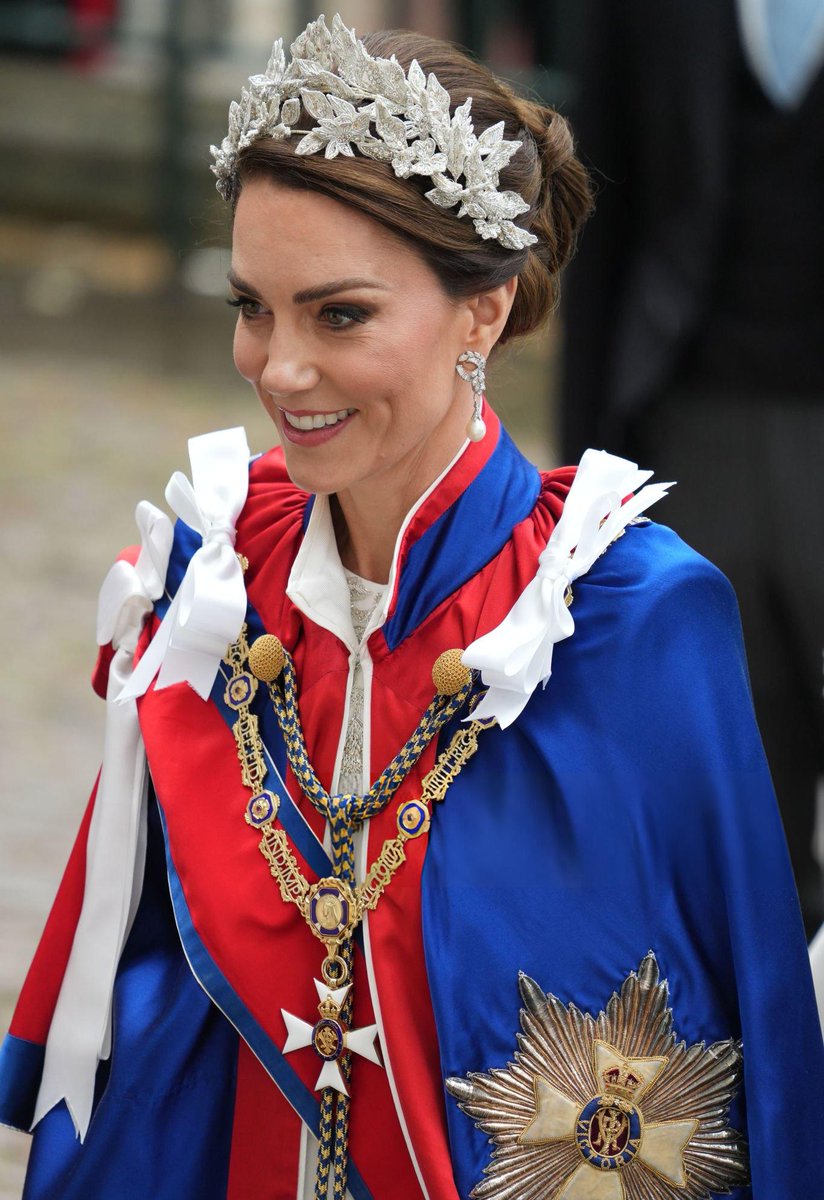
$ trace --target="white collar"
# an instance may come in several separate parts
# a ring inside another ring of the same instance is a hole
[[[352,626],[349,589],[338,551],[332,519],[329,495],[316,495],[305,534],[291,571],[286,591],[287,596],[299,610],[316,624],[330,631],[352,651],[357,650],[358,641]],[[406,532],[416,513],[443,481],[471,444],[467,439],[447,466],[412,506],[406,515],[396,538],[388,582],[383,599],[376,607],[365,634],[366,638],[384,623],[396,588],[400,553]]]

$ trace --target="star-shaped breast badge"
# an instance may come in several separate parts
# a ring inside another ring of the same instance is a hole
[[[339,1064],[343,1054],[353,1051],[377,1064],[382,1065],[374,1043],[379,1027],[375,1024],[358,1029],[348,1029],[339,1017],[351,984],[332,990],[316,978],[315,983],[320,1002],[318,1006],[319,1020],[311,1024],[281,1009],[287,1032],[287,1039],[283,1047],[283,1054],[312,1046],[323,1063],[315,1088],[316,1092],[330,1086],[346,1096],[348,1093]]]
[[[701,1200],[746,1184],[748,1176],[746,1148],[741,1135],[728,1127],[728,1107],[741,1079],[741,1052],[734,1040],[711,1045],[676,1043],[666,981],[661,981],[655,956],[650,951],[636,973],[631,973],[596,1019],[544,992],[525,974],[519,980],[524,1005],[515,1061],[502,1068],[445,1081],[461,1108],[496,1144],[490,1164],[470,1196],[480,1200],[539,1195],[546,1200]]]

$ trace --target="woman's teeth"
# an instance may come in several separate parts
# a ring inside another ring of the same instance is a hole
[[[357,410],[351,408],[329,413],[310,414],[298,416],[282,410],[285,419],[289,425],[296,429],[306,431],[336,424],[351,415]]]

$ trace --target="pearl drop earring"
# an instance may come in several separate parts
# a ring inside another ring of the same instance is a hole
[[[484,438],[486,431],[486,426],[481,416],[481,412],[485,389],[485,377],[486,357],[479,352],[472,350],[466,350],[458,358],[455,369],[460,378],[470,383],[473,393],[473,414],[466,427],[466,434],[470,441],[479,442]],[[472,364],[472,370],[467,370],[464,363]]]

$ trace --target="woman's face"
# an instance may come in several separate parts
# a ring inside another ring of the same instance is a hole
[[[461,445],[472,404],[470,385],[459,380],[454,369],[459,354],[468,347],[477,348],[477,300],[450,301],[434,273],[411,247],[356,210],[320,194],[277,186],[264,179],[245,183],[236,208],[230,286],[239,311],[234,343],[235,366],[250,383],[279,431],[290,476],[301,487],[313,492],[354,494],[367,486],[373,499],[389,494],[413,501],[445,467]]]

